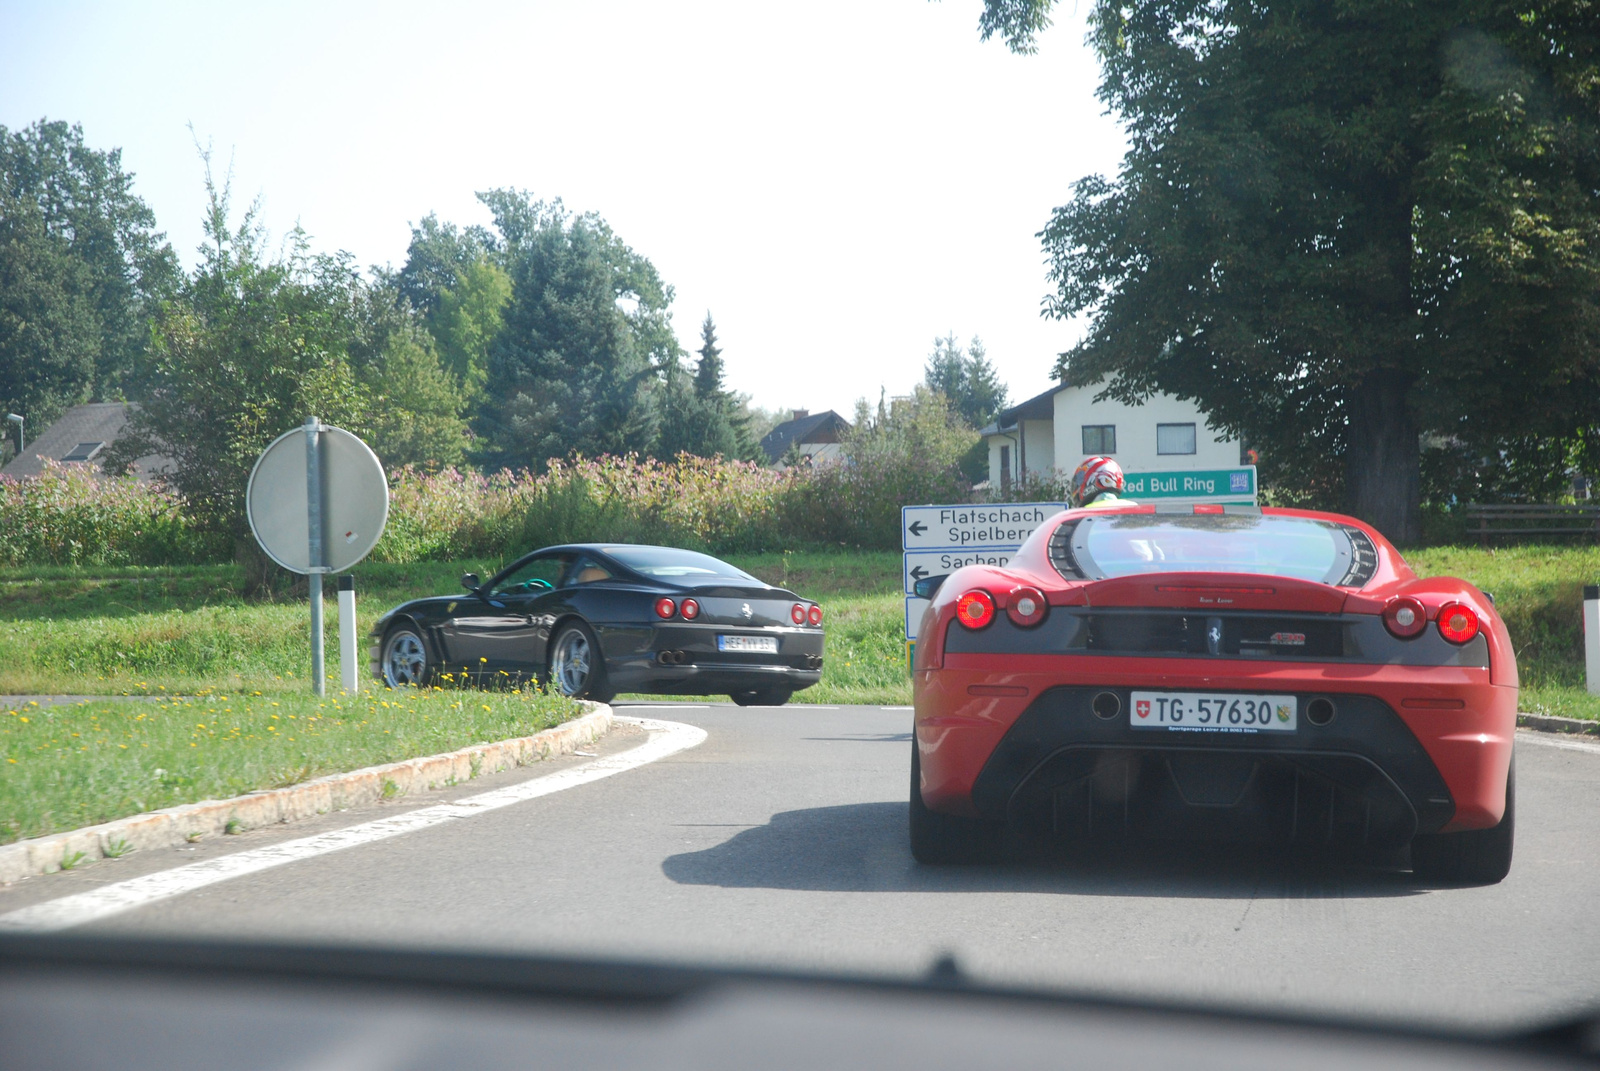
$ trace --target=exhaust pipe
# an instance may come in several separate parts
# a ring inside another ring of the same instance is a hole
[[[665,650],[658,652],[657,657],[658,662],[662,664],[677,665],[683,664],[687,659],[687,653],[680,650]]]

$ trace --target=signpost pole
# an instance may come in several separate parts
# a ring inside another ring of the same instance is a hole
[[[309,580],[311,611],[312,690],[319,698],[326,694],[324,655],[324,621],[322,592],[323,552],[323,522],[322,486],[319,442],[320,424],[315,416],[309,416],[305,424],[307,471],[307,493],[309,544]]]

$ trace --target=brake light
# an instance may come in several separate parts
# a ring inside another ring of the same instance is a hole
[[[958,600],[956,606],[956,615],[961,624],[970,629],[981,629],[990,624],[995,614],[995,604],[988,592],[981,590],[973,590],[962,595]]]
[[[1439,611],[1437,617],[1437,626],[1440,633],[1447,641],[1456,644],[1464,644],[1476,636],[1480,629],[1480,622],[1476,612],[1470,607],[1460,602],[1452,602],[1444,605]]]
[[[1409,597],[1396,597],[1387,603],[1383,612],[1383,620],[1389,632],[1399,638],[1409,639],[1420,635],[1426,627],[1426,614],[1421,602]]]
[[[1210,515],[1214,514],[1219,515],[1224,513],[1224,509],[1222,505],[1218,504],[1195,504],[1192,511],[1195,515]]]
[[[682,603],[680,611],[683,618],[687,620],[692,620],[698,617],[700,610],[698,602],[692,598],[686,598]]]
[[[661,597],[656,603],[654,608],[657,616],[663,619],[670,619],[677,613],[677,606],[674,600],[666,597]]]
[[[801,603],[794,603],[791,609],[791,619],[795,625],[803,625],[806,621],[806,607]]]
[[[1040,623],[1044,618],[1048,609],[1045,597],[1037,588],[1023,586],[1013,590],[1007,600],[1007,614],[1012,622],[1021,627],[1031,627]]]
[[[808,611],[807,618],[810,625],[815,626],[820,626],[823,619],[823,612],[820,606],[813,604]]]

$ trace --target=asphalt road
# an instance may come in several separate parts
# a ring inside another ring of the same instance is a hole
[[[981,868],[932,869],[910,860],[905,835],[910,713],[906,709],[618,705],[618,712],[689,723],[708,730],[705,743],[641,768],[482,815],[246,875],[94,923],[104,932],[434,945],[897,974],[922,974],[941,953],[954,953],[962,970],[983,981],[1481,1027],[1528,1023],[1600,1005],[1600,749],[1518,737],[1518,848],[1511,876],[1497,887],[1421,890],[1399,869],[1345,867],[1199,849],[1083,858],[1047,857]],[[0,889],[0,912],[196,861],[457,798],[460,788],[170,851],[141,853]],[[580,756],[472,783],[478,792],[590,761]],[[640,730],[623,727],[597,749],[618,754],[641,742]]]

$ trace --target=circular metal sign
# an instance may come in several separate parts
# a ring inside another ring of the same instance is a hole
[[[283,434],[265,449],[252,471],[246,495],[247,516],[256,539],[268,556],[285,568],[298,573],[337,572],[354,566],[374,548],[385,527],[389,503],[388,488],[380,460],[360,438],[339,427],[309,424]],[[320,472],[318,495],[311,494],[313,433],[317,468]],[[320,512],[321,523],[314,534],[312,512]],[[320,544],[320,561],[313,561],[313,543]]]

